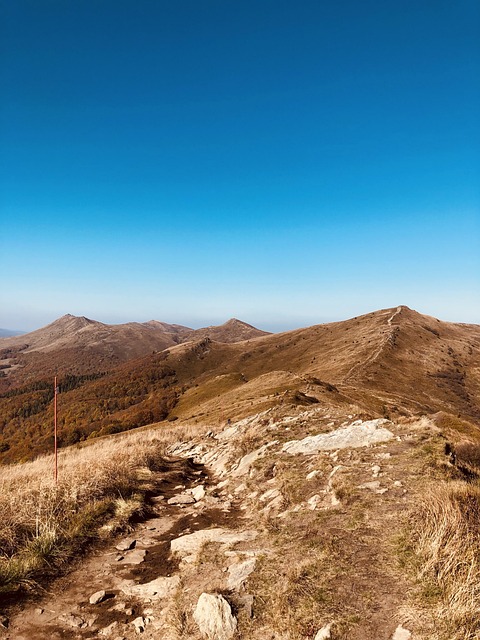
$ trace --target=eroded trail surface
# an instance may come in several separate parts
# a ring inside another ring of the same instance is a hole
[[[88,639],[105,637],[117,640],[141,637],[168,640],[212,638],[219,640],[238,638],[258,640],[346,639],[353,640],[405,640],[426,637],[407,602],[413,586],[402,572],[394,550],[407,510],[422,487],[424,461],[418,450],[422,442],[436,435],[428,419],[408,419],[398,423],[351,414],[346,416],[323,407],[304,410],[299,408],[265,411],[196,441],[172,445],[171,454],[186,461],[165,475],[163,486],[151,500],[156,515],[138,525],[128,537],[112,541],[112,546],[96,553],[69,574],[51,585],[49,592],[11,617],[7,640]]]

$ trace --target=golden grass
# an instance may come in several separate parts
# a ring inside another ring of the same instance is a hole
[[[149,472],[158,470],[164,462],[166,447],[173,442],[194,435],[189,427],[162,427],[120,434],[94,442],[85,446],[68,448],[59,452],[58,485],[53,481],[53,456],[44,456],[32,462],[0,468],[0,591],[16,588],[19,584],[27,585],[44,572],[55,572],[90,538],[97,536],[101,525],[103,535],[109,535],[127,525],[132,516],[143,509],[143,493],[150,487]]]
[[[423,586],[423,594],[428,608],[432,607],[435,619],[435,638],[440,640],[464,640],[480,637],[480,616],[478,605],[480,598],[480,486],[462,481],[435,483],[426,491],[413,520],[413,548],[416,558],[417,574]]]

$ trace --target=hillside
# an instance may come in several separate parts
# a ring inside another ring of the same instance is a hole
[[[446,323],[400,306],[339,322],[234,342],[220,342],[202,334],[158,352],[124,362],[109,371],[60,377],[59,414],[60,449],[58,487],[52,483],[52,456],[0,468],[0,601],[5,640],[110,637],[179,640],[265,640],[470,640],[480,635],[479,519],[480,515],[479,326]],[[0,396],[0,450],[3,462],[17,462],[52,449],[52,381],[39,379]],[[78,557],[90,543],[96,552]]]
[[[446,323],[417,313],[405,307],[398,307],[339,322],[278,334],[263,335],[239,342],[218,342],[208,337],[186,341],[111,368],[93,367],[87,374],[71,372],[60,377],[59,414],[61,441],[65,444],[132,428],[168,418],[200,423],[206,420],[219,424],[228,419],[240,419],[253,413],[288,403],[303,405],[316,403],[339,407],[354,403],[365,411],[381,416],[413,415],[443,411],[475,420],[480,416],[479,392],[480,388],[480,326]],[[0,456],[3,461],[15,461],[50,449],[53,414],[51,381],[43,375],[0,396]],[[78,333],[90,331],[91,322],[82,319]]]
[[[267,334],[239,320],[231,320],[223,325],[194,330],[184,326],[152,320],[144,323],[133,322],[115,325],[106,324],[83,317],[78,317],[67,314],[47,326],[24,335],[0,339],[0,392],[7,391],[48,376],[61,375],[87,375],[104,373],[125,362],[160,351],[179,343],[209,336],[221,342],[234,342]]]

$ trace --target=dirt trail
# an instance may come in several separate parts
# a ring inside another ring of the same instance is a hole
[[[171,539],[214,526],[225,526],[238,516],[233,509],[227,512],[215,507],[198,509],[198,503],[187,505],[170,505],[167,500],[177,494],[183,493],[196,486],[208,484],[208,475],[201,465],[195,465],[184,462],[173,462],[157,480],[159,492],[151,496],[152,508],[157,514],[138,525],[127,537],[114,540],[108,548],[97,551],[66,576],[54,581],[45,593],[17,607],[17,612],[11,616],[8,631],[2,636],[9,640],[83,639],[101,637],[117,637],[132,638],[137,636],[133,622],[137,618],[152,615],[152,604],[149,599],[128,594],[131,584],[145,584],[160,577],[168,579],[179,573],[179,560],[170,554]],[[103,601],[97,604],[90,604],[89,597],[98,591],[106,591]],[[116,545],[125,541],[136,540],[131,549],[123,551],[116,550]],[[146,628],[145,638],[152,637]]]
[[[269,411],[233,424],[215,436],[180,444],[171,450],[187,459],[195,456],[197,465],[189,463],[187,474],[178,467],[170,474],[166,471],[159,495],[151,497],[156,514],[138,525],[128,537],[136,541],[130,550],[118,551],[119,539],[90,557],[68,575],[54,582],[43,596],[26,604],[11,617],[5,640],[90,640],[101,637],[130,640],[139,636],[158,640],[201,639],[191,615],[201,592],[224,593],[238,619],[238,637],[247,640],[312,640],[323,625],[332,624],[331,640],[391,640],[398,625],[405,624],[415,633],[415,623],[405,607],[411,585],[396,563],[393,539],[400,532],[407,508],[412,504],[422,483],[422,460],[414,450],[429,431],[428,423],[398,425],[376,420],[389,439],[383,443],[295,455],[281,449],[286,442],[333,431],[359,428],[354,416],[319,407],[282,416]],[[90,595],[105,590],[105,597],[97,604],[89,603]],[[422,638],[419,629],[411,640]],[[183,504],[168,504],[174,498]]]

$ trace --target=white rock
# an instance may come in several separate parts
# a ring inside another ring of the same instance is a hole
[[[142,563],[145,559],[147,551],[143,549],[134,548],[133,550],[126,552],[122,561],[121,560],[122,564],[130,564],[137,565]]]
[[[376,491],[379,490],[380,486],[380,482],[377,480],[369,482],[367,482],[357,487],[360,489],[368,489],[372,491]]]
[[[168,500],[168,504],[173,505],[190,504],[195,502],[195,498],[190,494],[185,493],[181,494],[178,494],[174,496]]]
[[[239,590],[245,581],[255,568],[256,560],[255,558],[251,558],[242,562],[231,565],[228,569],[229,576],[227,582],[227,587],[232,590]]]
[[[197,486],[191,490],[191,493],[195,501],[197,502],[203,498],[204,498],[206,492],[205,491],[204,485],[199,485]]]
[[[397,480],[393,483],[395,487],[401,487],[403,486],[402,482]]]
[[[331,628],[332,624],[330,623],[320,629],[315,636],[314,640],[327,640],[331,638]]]
[[[126,551],[131,549],[135,546],[136,542],[137,541],[133,538],[128,538],[123,540],[118,544],[117,544],[115,548],[120,551]]]
[[[153,601],[166,598],[172,595],[180,584],[180,576],[173,576],[171,577],[160,577],[150,582],[143,584],[135,584],[134,580],[125,581],[120,587],[124,594],[128,596],[134,596],[147,601]]]
[[[310,480],[316,477],[320,472],[321,471],[315,470],[314,470],[307,474],[306,479],[309,480]]]
[[[213,529],[200,530],[190,534],[185,535],[171,541],[171,549],[172,553],[179,554],[186,562],[188,557],[190,562],[194,562],[203,545],[208,542],[215,542],[226,545],[231,545],[240,542],[253,540],[256,536],[258,532],[249,530],[243,531],[233,531],[221,528],[215,528]]]
[[[232,614],[230,606],[222,595],[202,593],[199,598],[193,616],[203,637],[209,640],[230,640],[235,634],[237,626],[237,622],[235,618]]]
[[[273,488],[273,489],[268,490],[260,496],[259,500],[263,502],[276,498],[281,495],[279,490],[277,488]]]
[[[94,605],[99,603],[103,601],[105,598],[106,594],[107,593],[103,590],[96,592],[90,596],[89,600],[90,604]]]
[[[311,510],[316,510],[318,506],[322,503],[322,499],[320,495],[316,494],[315,494],[307,501],[308,507]]]
[[[372,473],[373,477],[378,477],[380,473],[381,469],[382,468],[378,465],[373,465],[371,471],[372,469]]]
[[[269,448],[279,443],[277,441],[273,441],[257,449],[242,457],[239,462],[237,467],[231,472],[231,476],[235,477],[239,477],[245,475],[249,472],[252,465],[256,460],[264,456]]]
[[[240,493],[244,492],[247,488],[247,486],[243,483],[239,484],[234,490],[234,494],[237,495]]]
[[[321,434],[314,436],[310,436],[299,441],[289,441],[283,445],[282,451],[292,454],[302,454],[306,455],[316,453],[322,450],[329,450],[364,447],[373,444],[390,440],[394,437],[393,433],[387,429],[381,426],[390,422],[385,419],[378,419],[369,421],[362,422],[344,427],[325,434]]]
[[[400,624],[395,631],[392,637],[392,640],[410,640],[410,639],[412,635],[410,631],[406,629]]]
[[[132,623],[135,629],[135,632],[139,634],[143,633],[145,630],[145,622],[142,616],[140,616],[135,619]]]

